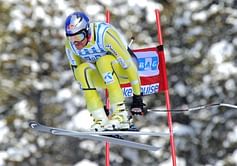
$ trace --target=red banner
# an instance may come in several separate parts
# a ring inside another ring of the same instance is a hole
[[[164,54],[159,54],[159,49],[155,47],[150,48],[138,49],[132,51],[136,54],[133,58],[133,60],[137,66],[141,82],[141,90],[143,93],[143,95],[147,95],[157,93],[161,91],[164,91],[166,86],[164,84],[164,71],[165,69],[162,64],[164,64],[164,58],[161,56]],[[133,96],[132,95],[132,89],[130,84],[122,84],[123,92],[125,97]]]

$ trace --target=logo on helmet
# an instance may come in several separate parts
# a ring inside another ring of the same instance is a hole
[[[78,27],[81,21],[82,21],[82,17],[74,15],[71,17],[70,23],[67,27],[68,30],[73,31],[74,31],[79,28],[80,27]]]
[[[69,30],[73,30],[75,27],[75,25],[71,24],[69,24],[67,28]]]

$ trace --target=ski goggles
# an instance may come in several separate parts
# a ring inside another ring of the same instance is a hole
[[[80,33],[76,33],[72,35],[68,36],[68,39],[71,40],[69,41],[73,43],[76,42],[82,42],[86,37],[86,36],[85,32],[78,32]]]

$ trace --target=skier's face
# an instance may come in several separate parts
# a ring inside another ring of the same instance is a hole
[[[88,39],[86,37],[84,40],[80,41],[74,41],[73,44],[74,44],[76,48],[80,50],[86,46],[87,42]]]
[[[80,50],[81,49],[86,46],[88,38],[87,40],[87,38],[85,34],[83,33],[78,34],[73,36],[68,37],[71,43],[72,42],[75,46],[76,48]]]

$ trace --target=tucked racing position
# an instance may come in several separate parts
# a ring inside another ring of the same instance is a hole
[[[132,114],[142,114],[143,110],[143,103],[141,95],[141,86],[137,68],[128,51],[128,47],[125,41],[119,32],[110,24],[103,22],[90,22],[88,17],[82,12],[74,12],[67,17],[65,23],[65,28],[66,38],[65,45],[66,53],[76,80],[80,83],[86,103],[88,109],[94,119],[94,123],[90,128],[95,131],[129,129],[130,126],[128,117],[129,113],[125,105],[125,100],[120,84],[123,83],[130,83],[133,90],[133,98],[130,110]],[[109,116],[107,116],[104,107],[104,103],[98,89],[102,89],[108,89],[108,93],[110,104]]]

